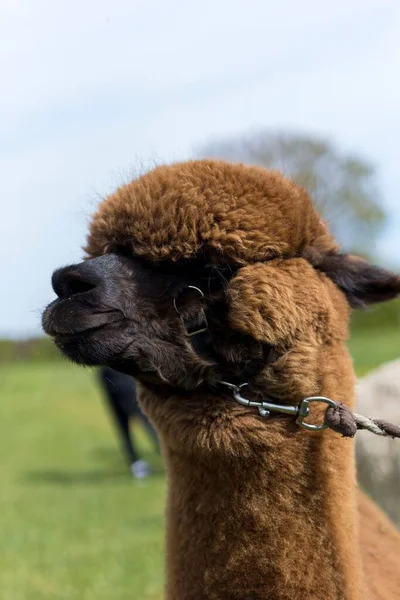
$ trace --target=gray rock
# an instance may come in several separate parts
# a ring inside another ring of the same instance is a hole
[[[360,431],[356,437],[356,449],[358,476],[359,483],[372,498],[383,508],[396,523],[400,526],[400,439],[395,439],[378,437],[368,432]],[[385,364],[367,375],[358,382],[356,390],[357,396],[357,412],[370,417],[383,418],[396,424],[400,424],[400,359],[392,362]]]

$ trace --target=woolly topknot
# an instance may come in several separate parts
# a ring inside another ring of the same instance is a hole
[[[273,258],[298,256],[309,246],[322,253],[336,250],[336,245],[320,219],[307,192],[277,172],[255,167],[212,160],[199,160],[158,167],[119,189],[102,202],[91,223],[85,250],[91,258],[123,248],[153,261],[186,259],[201,255],[213,259],[225,259],[242,265]]]

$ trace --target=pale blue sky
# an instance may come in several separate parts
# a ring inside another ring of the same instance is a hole
[[[379,166],[379,181],[392,221],[379,246],[382,259],[400,263],[400,143],[400,2],[396,0],[337,0],[332,4],[313,0],[246,0],[193,0],[68,0],[0,0],[0,149],[2,221],[0,262],[2,289],[0,300],[0,335],[38,334],[41,308],[54,297],[49,284],[52,269],[80,258],[87,220],[100,198],[148,164],[193,156],[196,147],[209,140],[262,128],[293,129],[331,137],[345,150],[359,152]]]

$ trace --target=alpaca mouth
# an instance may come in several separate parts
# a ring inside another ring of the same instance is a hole
[[[92,310],[83,310],[78,306],[67,306],[64,301],[55,300],[44,312],[42,318],[42,325],[45,332],[50,336],[58,340],[65,340],[87,335],[93,332],[98,331],[120,320],[121,314],[116,318],[117,311],[107,311],[95,312]]]
[[[99,325],[93,326],[89,326],[83,329],[73,330],[69,332],[59,332],[54,329],[50,335],[54,338],[56,342],[59,341],[66,341],[86,336],[92,333],[97,332],[107,327],[107,323]]]

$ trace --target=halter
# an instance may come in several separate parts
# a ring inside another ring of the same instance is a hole
[[[177,307],[176,301],[176,297],[173,297],[173,305],[178,315],[180,316],[186,330],[188,337],[193,337],[203,333],[208,332],[208,324],[206,316],[203,310],[203,327],[199,329],[194,329],[192,332],[190,325],[187,320],[184,319],[180,313]],[[188,285],[187,288],[197,290],[203,299],[205,296],[201,289],[197,287],[192,285]]]
[[[234,400],[243,406],[257,408],[260,415],[264,418],[271,418],[271,413],[277,413],[289,415],[295,417],[295,424],[308,431],[318,432],[330,428],[345,437],[353,437],[358,430],[365,429],[377,435],[395,438],[400,438],[400,427],[384,420],[378,419],[373,419],[354,413],[344,404],[323,396],[310,396],[303,399],[296,405],[283,405],[273,401],[272,397],[264,396],[260,391],[261,401],[249,400],[242,395],[242,389],[249,386],[248,381],[238,385],[225,381],[218,381],[220,385],[230,389]],[[185,328],[188,336],[194,340],[197,336],[205,334],[209,335],[207,318],[203,309],[203,327],[191,330],[190,323],[180,314],[176,304],[176,295],[173,299],[173,305]],[[308,423],[304,421],[310,414],[310,403],[321,403],[326,405],[323,423],[319,424]],[[196,290],[204,298],[205,296],[201,289],[191,284],[186,287]]]

